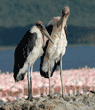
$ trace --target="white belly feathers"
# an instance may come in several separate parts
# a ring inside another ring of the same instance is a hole
[[[64,55],[66,50],[67,42],[66,36],[65,33],[64,28],[62,28],[62,34],[60,34],[61,32],[61,28],[60,26],[58,30],[57,26],[54,26],[54,28],[51,36],[52,40],[53,38],[54,44],[50,44],[52,45],[50,49],[48,49],[48,52],[52,54],[50,55],[50,59],[54,59],[59,58],[59,56],[62,52],[62,55]],[[61,36],[60,37],[60,35],[61,35]],[[51,53],[51,52],[52,52],[53,53]]]

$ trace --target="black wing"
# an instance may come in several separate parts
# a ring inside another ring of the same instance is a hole
[[[13,68],[14,74],[14,79],[16,80],[17,75],[19,71],[23,66],[29,54],[32,50],[35,45],[35,42],[37,38],[37,34],[35,33],[30,33],[30,30],[28,30],[18,45],[15,50],[14,57],[14,70]],[[21,80],[25,79],[24,78],[24,77],[23,75]]]

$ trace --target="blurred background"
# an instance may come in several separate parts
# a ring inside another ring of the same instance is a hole
[[[66,52],[64,56],[63,57],[63,70],[74,68],[76,68],[75,69],[84,67],[86,65],[90,67],[91,68],[95,66],[95,45],[94,47],[95,41],[95,13],[94,15],[95,9],[95,0],[67,0],[47,0],[49,1],[41,0],[0,0],[0,68],[1,72],[7,72],[5,71],[13,72],[14,60],[14,55],[15,49],[16,47],[24,36],[26,32],[30,29],[37,20],[41,20],[45,25],[46,26],[49,20],[53,17],[60,16],[61,14],[62,8],[66,5],[70,7],[70,15],[67,24],[68,40],[68,44]],[[38,59],[35,63],[33,69],[33,71],[39,71],[40,63],[40,59]]]

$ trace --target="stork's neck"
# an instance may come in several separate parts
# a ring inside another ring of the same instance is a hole
[[[66,21],[68,21],[66,20],[67,19],[61,16],[60,20],[57,23],[58,28],[60,26],[62,25],[63,28],[66,25]],[[64,23],[62,24],[62,22]],[[63,21],[64,21],[64,22]]]

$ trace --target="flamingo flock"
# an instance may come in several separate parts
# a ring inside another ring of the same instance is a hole
[[[78,92],[81,93],[82,93],[86,91],[88,94],[90,91],[91,90],[95,90],[95,68],[90,69],[92,68],[86,69],[87,68],[84,68],[77,70],[78,69],[74,70],[66,70],[62,71],[62,75],[64,76],[63,79],[64,80],[63,85],[64,94],[75,94],[75,96]],[[28,94],[28,90],[27,86],[28,84],[27,79],[27,75],[25,75],[25,77],[23,81],[18,81],[20,82],[15,83],[13,76],[13,73],[9,74],[2,73],[1,75],[0,73],[0,100],[2,100],[4,102],[10,101],[11,102],[17,99],[25,98],[26,100]],[[48,83],[49,83],[48,79],[46,79],[42,77],[40,77],[40,73],[38,72],[33,72],[33,83],[34,81],[32,88],[33,86],[33,97],[40,97],[41,95],[46,96],[48,93],[49,95],[49,87]],[[55,71],[53,77],[51,77],[51,89],[53,93],[61,93],[61,88],[60,77],[59,75],[60,71]],[[38,77],[35,76],[37,75]],[[6,81],[5,79],[6,77]],[[7,83],[8,82],[10,83]]]

